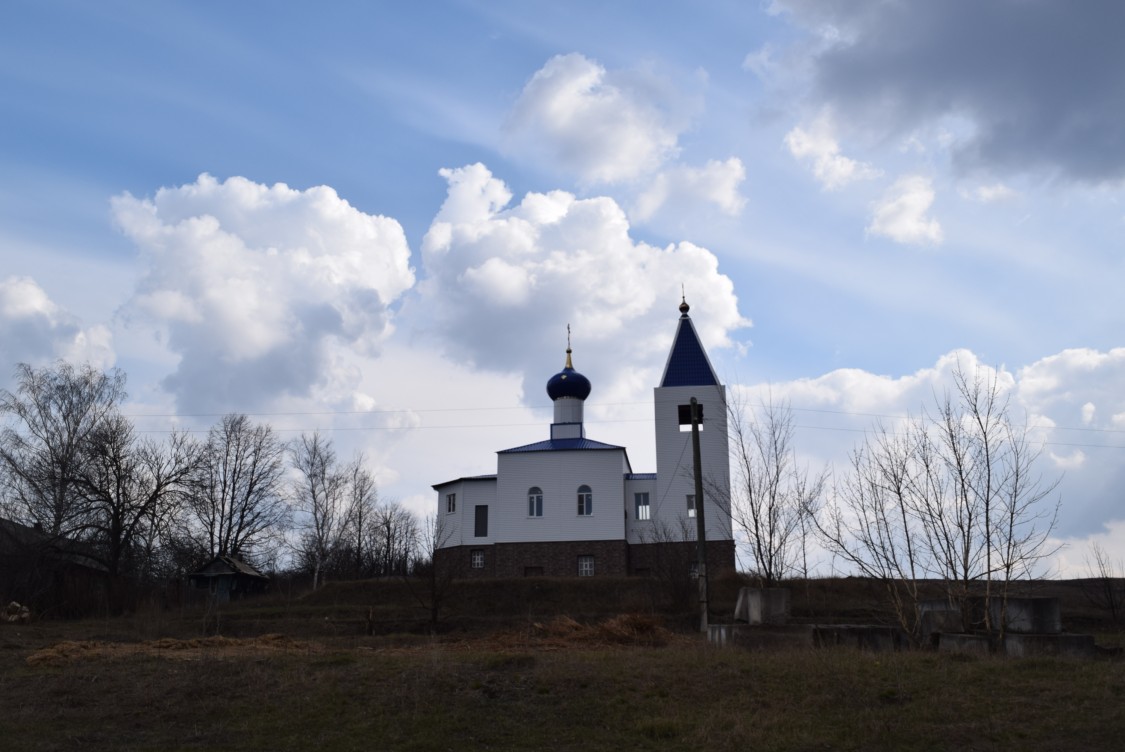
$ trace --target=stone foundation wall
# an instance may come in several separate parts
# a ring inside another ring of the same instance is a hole
[[[625,576],[627,572],[627,561],[626,544],[623,540],[603,541],[531,543],[501,543],[494,546],[496,554],[496,576],[501,578],[531,576],[568,577],[578,575],[578,556],[594,556],[594,576]]]
[[[696,544],[692,542],[668,542],[630,545],[622,540],[605,541],[504,543],[479,546],[462,546],[440,549],[434,554],[437,566],[455,568],[456,576],[470,578],[505,578],[531,576],[565,577],[578,576],[578,556],[594,556],[594,576],[623,576],[630,575],[663,577],[688,572],[696,558]],[[714,541],[707,544],[709,576],[735,569],[735,547],[733,541]],[[472,553],[479,550],[483,556],[483,567],[472,568]]]
[[[454,576],[460,578],[493,578],[497,576],[495,564],[496,558],[492,545],[483,545],[481,546],[461,546],[439,549],[434,553],[435,566],[452,568]],[[472,551],[482,551],[484,567],[472,568]]]

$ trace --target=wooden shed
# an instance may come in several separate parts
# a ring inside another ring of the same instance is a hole
[[[234,557],[221,555],[215,557],[201,568],[187,577],[194,587],[207,590],[217,602],[223,603],[266,592],[269,586],[270,579],[245,561]]]

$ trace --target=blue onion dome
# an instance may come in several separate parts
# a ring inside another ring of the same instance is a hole
[[[571,356],[571,349],[568,345],[566,363],[563,370],[550,378],[547,384],[547,392],[552,401],[562,398],[576,398],[584,401],[592,391],[591,383],[588,379],[573,368]]]

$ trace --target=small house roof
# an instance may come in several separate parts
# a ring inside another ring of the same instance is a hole
[[[205,565],[195,572],[191,573],[190,577],[199,577],[203,578],[225,576],[234,574],[258,578],[265,580],[269,578],[241,559],[232,556],[220,555],[215,557]]]

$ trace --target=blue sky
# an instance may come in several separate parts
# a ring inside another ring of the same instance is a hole
[[[1125,153],[1125,54],[1114,39],[1125,14],[1118,3],[799,1],[769,3],[483,2],[287,4],[11,2],[0,25],[0,371],[69,356],[128,371],[132,411],[149,431],[205,427],[224,411],[247,411],[289,433],[329,429],[340,447],[363,449],[379,469],[382,492],[422,510],[431,503],[429,484],[494,468],[493,451],[544,437],[549,416],[543,384],[561,364],[567,323],[574,331],[575,363],[595,384],[588,411],[590,436],[627,445],[637,470],[652,470],[651,394],[673,333],[681,283],[717,368],[728,385],[789,399],[797,415],[799,447],[810,462],[840,466],[874,416],[905,416],[946,386],[952,362],[1000,370],[1017,414],[1037,429],[1044,476],[1063,474],[1060,571],[1080,571],[1087,544],[1096,540],[1125,558],[1125,307],[1122,303]]]

